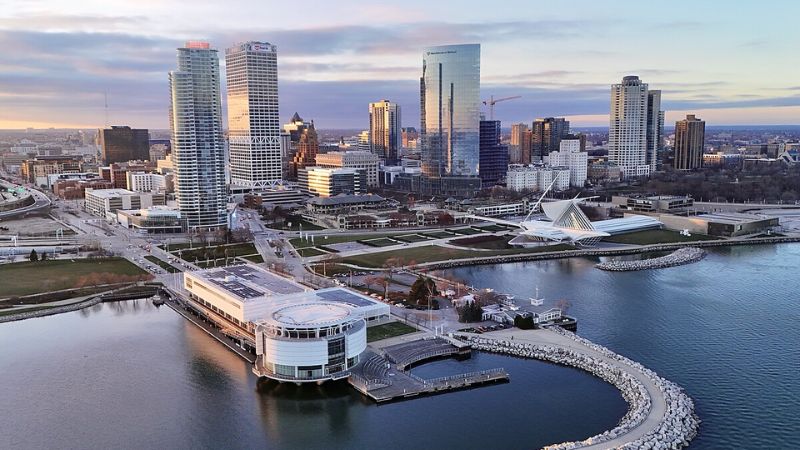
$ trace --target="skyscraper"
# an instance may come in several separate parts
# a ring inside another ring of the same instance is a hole
[[[484,187],[492,186],[496,184],[505,177],[508,168],[509,160],[508,146],[501,144],[501,124],[499,120],[480,120],[480,152],[479,156],[480,166],[480,178]]]
[[[318,136],[315,129],[313,121],[299,130],[298,140],[296,144],[296,151],[291,164],[293,177],[297,177],[300,169],[311,166],[314,166],[316,157],[319,152],[319,147]]]
[[[656,170],[663,126],[663,113],[660,109],[660,91],[649,91],[647,83],[642,83],[638,76],[625,76],[622,83],[611,85],[611,99],[609,133],[609,160],[619,166],[624,177],[648,176],[651,172]]]
[[[282,179],[282,171],[278,101],[277,56],[276,46],[268,43],[252,41],[238,44],[225,50],[228,110],[230,173],[232,184],[254,188],[262,188],[279,183]]]
[[[396,164],[398,157],[398,153],[402,147],[401,118],[401,113],[400,106],[387,100],[382,100],[378,102],[370,103],[369,107],[370,125],[369,135],[370,139],[370,150],[385,160],[387,164],[392,165]]]
[[[674,168],[678,170],[690,170],[702,167],[704,144],[705,122],[695,117],[695,115],[687,115],[685,120],[676,121],[675,130],[674,161]]]
[[[421,79],[421,127],[423,180],[420,190],[424,193],[463,196],[470,195],[480,187],[479,172],[480,94],[480,44],[464,44],[432,47],[425,49],[423,56],[423,73]]]
[[[191,41],[177,51],[177,69],[169,73],[171,94],[170,109],[170,121],[173,161],[175,169],[175,193],[179,208],[189,228],[213,228],[227,225],[225,170],[225,154],[222,127],[221,110],[219,60],[216,51],[205,42]]]
[[[561,140],[569,134],[569,122],[563,118],[557,118],[550,117],[546,118],[536,118],[532,124],[531,133],[531,143],[530,162],[541,162],[550,153],[559,150]]]
[[[98,130],[98,137],[101,148],[102,159],[104,164],[110,164],[130,161],[133,160],[141,160],[145,161],[150,159],[149,150],[149,134],[147,129],[132,129],[128,126],[113,126],[109,129],[102,129]]]
[[[511,131],[511,137],[510,146],[514,148],[513,154],[517,157],[509,161],[514,164],[531,164],[531,151],[532,147],[531,142],[532,138],[532,134],[527,124],[521,123],[516,124],[512,124]]]
[[[297,168],[307,165],[313,165],[317,153],[319,148],[315,129],[312,135],[308,135],[307,130],[313,126],[312,122],[308,122],[301,118],[297,112],[295,112],[289,123],[283,125],[284,136],[283,141],[286,148],[283,150],[284,166],[286,177],[292,180],[297,180]],[[303,153],[298,158],[301,137],[303,141]]]

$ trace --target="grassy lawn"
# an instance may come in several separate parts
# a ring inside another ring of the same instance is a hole
[[[34,262],[23,262],[0,265],[0,297],[28,295],[77,287],[81,282],[80,278],[91,275],[102,274],[120,275],[134,277],[143,275],[147,273],[123,258],[104,258],[96,259],[54,260]]]
[[[697,234],[693,234],[687,237],[682,235],[678,232],[667,230],[647,230],[630,233],[607,237],[603,241],[622,244],[631,244],[642,245],[668,243],[691,242],[711,240],[719,239],[711,236]]]
[[[243,256],[243,258],[249,261],[256,263],[263,263],[264,261],[263,257],[259,254],[253,254],[255,255],[251,255]]]
[[[340,234],[318,235],[314,235],[314,245],[327,245],[364,240],[371,239],[384,238],[393,235],[390,233],[375,233],[373,234]],[[298,248],[308,247],[312,245],[310,241],[301,240],[300,238],[292,238],[289,242],[293,247]]]
[[[154,256],[150,255],[146,255],[144,258],[152,263],[153,263],[170,273],[176,273],[181,271],[170,264]]]
[[[417,234],[408,234],[395,236],[393,238],[397,240],[410,243],[426,241],[429,240],[427,237]]]
[[[451,232],[439,231],[435,231],[431,232],[427,232],[422,235],[427,236],[434,239],[438,239],[451,237],[456,236],[455,234]]]
[[[294,231],[299,231],[302,224],[302,231],[322,230],[324,228],[304,220],[288,220],[281,223],[265,223],[264,226],[272,229]],[[291,222],[291,227],[287,225]]]
[[[467,228],[452,229],[448,229],[445,231],[449,231],[462,235],[471,235],[484,233],[487,231],[483,230],[479,230],[474,228],[469,227]]]
[[[503,255],[532,254],[546,252],[572,250],[573,246],[566,244],[557,244],[532,248],[516,248],[500,250],[490,252],[464,249],[456,249],[432,245],[352,256],[342,259],[344,263],[366,267],[381,268],[389,258],[400,258],[404,264],[415,263],[424,263],[476,257],[487,257]]]
[[[386,238],[378,238],[376,239],[371,239],[359,241],[359,243],[375,247],[383,247],[387,246],[398,245],[399,243],[393,240]]]
[[[515,248],[507,243],[514,237],[504,236],[480,236],[482,237],[453,239],[448,243],[455,245],[472,248],[495,250],[500,250],[510,249]]]
[[[481,230],[492,232],[504,231],[509,229],[509,228],[499,225],[489,225],[485,226],[475,227]]]
[[[373,342],[418,331],[418,330],[401,322],[390,322],[388,323],[367,328],[367,342]]]
[[[305,247],[307,248],[303,248],[297,249],[298,254],[303,257],[309,257],[318,256],[326,254],[326,253],[313,247]]]
[[[240,256],[256,254],[258,252],[253,243],[240,243],[236,244],[222,245],[202,248],[195,248],[191,250],[180,250],[181,258],[192,263],[196,260],[204,260],[208,258],[224,258],[226,250],[229,258]],[[178,255],[179,251],[173,251],[171,254]]]
[[[320,275],[325,275],[329,277],[338,274],[349,274],[352,269],[346,266],[338,264],[324,264],[324,274],[323,271],[323,264],[318,263],[310,266],[312,270],[316,273]]]

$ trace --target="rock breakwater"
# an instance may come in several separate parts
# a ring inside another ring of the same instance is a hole
[[[693,247],[679,249],[667,255],[655,258],[645,259],[641,260],[627,261],[612,260],[596,264],[595,267],[602,270],[611,271],[633,271],[664,268],[687,264],[702,260],[706,255],[705,250]]]

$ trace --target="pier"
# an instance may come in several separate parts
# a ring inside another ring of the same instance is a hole
[[[453,357],[469,357],[471,353],[471,345],[463,343],[456,344],[445,338],[434,337],[388,346],[378,350],[369,350],[362,355],[362,362],[353,369],[348,380],[354,388],[377,403],[381,403],[468,388],[488,383],[505,382],[509,380],[509,376],[505,369],[497,368],[429,379],[425,379],[412,374],[408,369],[415,365],[440,358]]]

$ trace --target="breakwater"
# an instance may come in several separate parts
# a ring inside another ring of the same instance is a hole
[[[766,238],[739,239],[685,242],[681,243],[657,244],[646,245],[630,248],[564,250],[560,251],[507,255],[500,255],[449,260],[415,264],[414,268],[421,270],[440,270],[468,266],[486,265],[508,263],[582,257],[616,256],[666,251],[672,251],[686,247],[696,247],[701,248],[786,243],[795,243],[800,242],[800,237],[770,237]]]
[[[706,256],[706,252],[702,249],[694,247],[685,247],[677,250],[667,255],[659,257],[633,261],[626,261],[612,260],[596,264],[595,267],[602,270],[611,271],[632,271],[654,269],[665,268],[692,263],[702,260]]]
[[[567,442],[546,446],[546,450],[561,450],[591,447],[637,449],[641,448],[658,449],[675,449],[685,447],[696,435],[700,421],[694,412],[694,403],[678,385],[665,379],[638,363],[615,353],[608,349],[555,326],[551,330],[587,349],[583,351],[565,346],[510,341],[463,335],[459,337],[471,344],[474,349],[545,361],[577,368],[584,370],[612,384],[618,389],[629,406],[628,411],[615,428],[581,441]],[[656,410],[652,396],[645,383],[653,387],[661,397]]]

